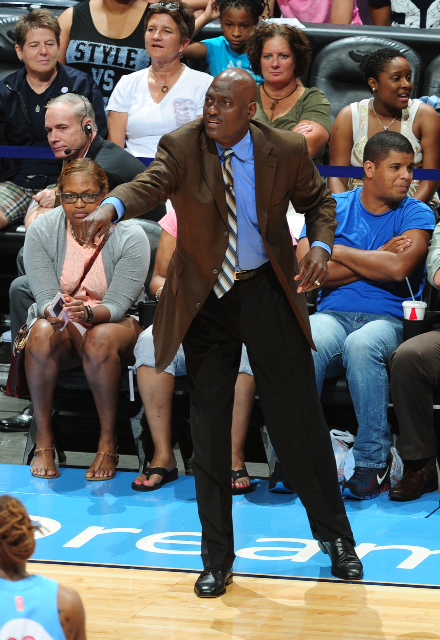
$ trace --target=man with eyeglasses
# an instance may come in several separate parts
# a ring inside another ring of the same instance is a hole
[[[202,532],[202,557],[204,568],[194,587],[197,597],[220,597],[233,579],[234,546],[230,476],[231,462],[231,425],[233,401],[242,343],[246,345],[269,435],[290,482],[295,486],[308,516],[313,535],[322,551],[330,555],[333,575],[346,580],[362,579],[363,567],[354,549],[354,539],[338,486],[333,451],[317,393],[311,349],[313,345],[305,297],[297,288],[305,292],[318,288],[326,279],[335,229],[335,204],[308,154],[304,137],[251,121],[256,111],[256,83],[246,71],[232,68],[217,76],[206,93],[203,121],[193,122],[162,138],[155,162],[131,183],[116,188],[100,207],[82,222],[89,231],[88,239],[107,231],[113,219],[136,217],[147,203],[149,207],[170,197],[178,217],[178,238],[153,325],[157,371],[164,371],[183,341],[191,391],[191,424],[194,452],[192,460]],[[289,202],[305,215],[311,248],[298,266],[286,218]]]

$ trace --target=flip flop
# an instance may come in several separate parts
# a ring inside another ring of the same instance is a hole
[[[237,471],[231,470],[231,477],[233,481],[232,490],[232,495],[242,495],[250,493],[254,491],[256,487],[252,484],[248,487],[244,487],[240,488],[235,486],[235,481],[242,478],[248,478],[250,482],[250,477],[246,469],[242,469]]]
[[[119,455],[115,453],[104,452],[98,451],[96,455],[101,456],[99,460],[97,466],[96,464],[94,468],[95,474],[97,470],[98,471],[103,461],[106,456],[116,458],[116,467],[119,461]],[[114,478],[116,474],[116,469],[114,474],[110,476],[100,477],[93,476],[84,478],[88,481],[106,481],[110,480]]]
[[[161,488],[166,484],[178,479],[178,469],[176,468],[170,471],[164,468],[158,467],[150,467],[143,473],[148,481],[150,477],[155,474],[162,476],[162,480],[154,485],[148,486],[141,484],[132,483],[132,489],[136,491],[143,492],[149,492],[157,490]]]
[[[39,448],[35,448],[34,455],[38,453],[42,454],[44,467],[48,470],[47,456],[47,452],[52,452],[53,458],[53,462],[55,462],[55,453],[56,449],[52,446],[53,447]],[[60,473],[58,469],[55,468],[55,474],[51,475],[37,475],[32,472],[33,468],[31,468],[31,473],[35,478],[42,479],[55,479],[60,477]]]

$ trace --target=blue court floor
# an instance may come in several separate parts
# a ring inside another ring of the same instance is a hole
[[[137,473],[119,471],[113,480],[104,482],[86,482],[84,469],[62,469],[60,478],[51,481],[33,478],[26,466],[0,465],[0,492],[16,496],[25,504],[32,518],[42,525],[34,561],[193,571],[200,571],[200,531],[193,478],[185,476],[155,492],[138,494],[130,488]],[[368,583],[440,587],[440,493],[436,492],[410,503],[392,503],[385,494],[375,500],[360,502],[346,501],[347,511],[357,540],[357,551],[364,563],[365,579]],[[311,536],[305,511],[296,496],[270,494],[266,481],[256,481],[257,487],[252,494],[234,497],[234,515],[236,550],[235,572],[250,575],[305,579],[332,579],[328,560]]]

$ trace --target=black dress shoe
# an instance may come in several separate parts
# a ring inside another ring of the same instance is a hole
[[[201,574],[197,580],[194,587],[194,591],[197,596],[201,598],[211,598],[218,597],[226,593],[226,586],[233,582],[233,574],[231,570],[226,571],[213,569],[205,569]]]
[[[389,498],[394,501],[409,501],[418,499],[424,494],[438,490],[438,476],[435,461],[429,468],[426,466],[421,469],[417,470],[410,468],[405,474],[401,481],[396,484],[389,492]]]
[[[332,575],[345,580],[360,580],[363,576],[363,567],[361,562],[357,555],[353,546],[347,538],[339,538],[329,542],[317,541],[322,552],[329,555],[332,563],[331,570]]]
[[[0,420],[0,431],[7,432],[22,432],[29,431],[31,424],[33,416],[33,409],[32,404],[26,407],[22,412],[14,415],[8,418]]]

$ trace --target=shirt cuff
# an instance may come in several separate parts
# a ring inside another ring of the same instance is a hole
[[[311,248],[318,247],[320,247],[324,249],[328,252],[330,257],[331,257],[332,253],[330,246],[323,242],[319,241],[314,241],[311,246]]]
[[[120,221],[124,216],[126,211],[122,201],[115,197],[108,197],[103,200],[102,205],[106,204],[110,204],[114,206],[116,210],[118,221]]]

